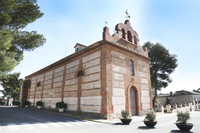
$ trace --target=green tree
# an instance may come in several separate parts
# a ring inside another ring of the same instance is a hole
[[[196,89],[198,90],[193,89],[193,93],[194,92],[200,93],[200,88]]]
[[[1,80],[1,85],[3,86],[4,90],[2,92],[4,96],[4,97],[8,95],[14,99],[15,99],[15,100],[19,98],[20,90],[20,88],[24,80],[23,79],[19,79],[20,73],[14,73],[12,74],[8,74],[5,76],[4,74],[3,78],[2,76],[0,80]]]
[[[158,43],[154,43],[156,44],[150,42],[146,42],[143,46],[143,47],[147,47],[148,51],[148,54],[151,59],[149,64],[150,66],[151,84],[152,89],[156,90],[155,91],[155,94],[153,98],[153,106],[155,106],[155,102],[157,97],[157,90],[162,90],[160,89],[165,88],[169,85],[168,84],[172,82],[172,80],[170,77],[170,75],[175,69],[178,65],[177,63],[177,59],[175,54],[171,54],[170,55],[169,50],[167,50],[162,44]]]
[[[36,31],[22,31],[22,29],[26,27],[29,23],[31,23],[40,18],[44,15],[43,14],[39,9],[39,7],[37,4],[37,0],[0,0],[0,77],[1,77],[14,69],[14,67],[18,65],[19,63],[23,58],[23,52],[26,51],[32,51],[37,48],[43,45],[46,41],[43,35],[39,34],[38,35]]]

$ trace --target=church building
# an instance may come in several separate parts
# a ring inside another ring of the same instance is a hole
[[[35,105],[37,101],[43,101],[46,108],[55,108],[56,102],[63,101],[68,105],[66,110],[87,112],[100,114],[102,116],[107,119],[111,117],[120,115],[122,109],[130,111],[130,115],[140,115],[142,114],[152,107],[151,81],[150,78],[149,58],[147,48],[143,48],[140,44],[139,37],[136,31],[133,30],[128,19],[124,23],[120,23],[115,26],[116,34],[110,35],[108,26],[103,28],[103,39],[89,46],[87,46],[77,43],[74,47],[76,52],[44,68],[25,77],[25,81],[21,87],[20,94],[20,101],[23,102],[27,100],[31,102],[31,105]]]

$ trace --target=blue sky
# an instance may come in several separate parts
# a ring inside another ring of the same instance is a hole
[[[176,54],[178,59],[178,66],[173,74],[171,74],[173,81],[168,87],[162,90],[163,93],[179,90],[191,90],[200,88],[200,79],[199,77],[200,73],[199,69],[200,65],[200,43],[200,2],[197,0],[125,0],[58,0],[45,0],[41,1],[38,0],[38,4],[44,14],[43,17],[28,25],[24,30],[30,31],[34,30],[44,35],[47,41],[43,46],[33,51],[24,53],[24,60],[11,72],[21,72],[21,76],[22,78],[67,56],[74,53],[74,44],[79,43],[88,46],[102,39],[102,31],[106,20],[111,34],[113,34],[115,25],[119,23],[122,23],[126,20],[125,15],[126,8],[131,16],[130,22],[132,27],[139,35],[141,46],[145,42],[149,41],[162,43],[169,50],[171,54]]]

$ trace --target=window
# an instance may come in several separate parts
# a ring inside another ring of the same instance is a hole
[[[122,31],[122,38],[125,39],[125,32],[123,28]]]
[[[128,36],[128,41],[132,42],[132,36],[130,31],[128,31],[127,38]]]
[[[135,35],[134,36],[134,44],[138,45],[137,44],[137,39]]]
[[[38,82],[37,87],[39,87],[41,85],[40,82]]]
[[[130,74],[133,75],[134,75],[134,65],[132,60],[130,60]]]
[[[84,74],[82,70],[80,70],[77,75],[77,77],[84,76]]]

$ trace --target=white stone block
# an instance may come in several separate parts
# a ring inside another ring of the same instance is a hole
[[[141,97],[141,102],[144,103],[150,103],[150,97]]]
[[[142,72],[139,71],[138,73],[140,77],[143,77],[148,78],[148,73]]]
[[[145,62],[140,60],[136,60],[138,61],[138,65],[146,66],[148,64]]]
[[[47,89],[51,88],[51,84],[47,85],[44,85],[44,89]]]
[[[67,80],[66,79],[65,84],[66,86],[69,85],[77,84],[78,83],[78,79],[76,77],[75,79]]]
[[[75,73],[69,73],[71,74],[67,74],[65,77],[66,81],[68,79],[71,79],[75,77]]]
[[[98,51],[94,53],[84,57],[82,60],[83,63],[87,62],[96,58],[100,57],[100,51]]]
[[[53,74],[53,71],[48,71],[50,72],[45,73],[45,76],[48,76]]]
[[[142,90],[141,92],[141,96],[144,97],[149,97],[149,91],[145,90],[146,91]]]
[[[125,97],[112,97],[112,104],[115,105],[125,105]]]
[[[118,65],[121,66],[126,67],[126,62],[122,60],[114,58],[112,58],[112,64]]]
[[[66,74],[73,73],[77,71],[79,66],[75,66],[75,67],[70,68],[66,70]]]
[[[121,114],[121,110],[125,110],[125,105],[113,105],[114,114]]]
[[[117,65],[112,65],[112,71],[122,73],[126,73],[126,68],[125,67],[115,66]]]
[[[123,89],[113,88],[113,96],[121,96],[125,97],[125,90]]]
[[[52,80],[48,80],[44,82],[45,85],[53,83],[52,82]]]
[[[90,67],[95,66],[100,64],[100,58],[97,58],[97,59],[87,62],[83,64],[83,68],[85,68],[85,69]]]
[[[54,78],[57,77],[63,76],[64,71],[62,69],[62,71],[55,73]]]
[[[112,87],[120,88],[124,88],[124,82],[122,81],[114,81],[113,79],[112,83]]]
[[[39,79],[44,77],[44,74],[42,74],[38,76],[38,80]]]
[[[101,105],[101,96],[96,96],[98,97],[81,97],[81,105],[88,105],[86,106],[90,105],[94,106],[95,105]]]
[[[101,81],[95,81],[97,82],[93,82],[82,84],[81,83],[81,87],[84,91],[84,89],[90,89],[97,88],[101,88]]]
[[[141,83],[149,84],[148,83],[148,79],[141,78]]]
[[[143,103],[142,105],[142,109],[145,110],[150,109],[150,103]]]
[[[100,73],[96,73],[98,74],[94,74],[87,76],[83,76],[82,78],[82,82],[90,82],[96,80],[100,80]]]
[[[137,70],[140,71],[148,72],[147,66],[145,66],[137,65]]]
[[[64,91],[73,91],[78,90],[78,85],[69,85],[71,86],[66,86],[64,89]]]
[[[100,65],[86,69],[85,70],[85,75],[92,74],[93,73],[100,72]]]
[[[79,65],[79,60],[75,60],[77,61],[74,61],[66,65],[66,69]]]
[[[64,102],[68,104],[75,105],[79,104],[78,103],[78,98],[70,97],[66,98],[64,98]]]
[[[33,77],[32,80],[32,81],[37,79],[37,77]]]
[[[36,80],[31,80],[31,84],[35,84],[36,82]]]
[[[81,109],[83,112],[87,112],[100,113],[101,106],[89,106],[81,105]]]
[[[112,50],[111,52],[112,56],[120,59],[125,60],[125,55],[118,52]]]
[[[141,84],[141,89],[148,90],[149,90],[149,85],[143,84]]]
[[[52,82],[58,82],[63,80],[63,77],[58,77],[53,79],[55,80]]]
[[[62,66],[60,67],[56,69],[55,68],[55,73],[57,73],[64,70],[64,66]]]
[[[74,111],[76,111],[78,107],[77,105],[68,105],[67,108],[67,110]]]
[[[48,75],[50,76],[46,76],[45,79],[46,80],[48,80],[52,79],[52,75]]]
[[[122,74],[114,73],[113,71],[113,79],[116,80],[124,80],[124,75]]]

